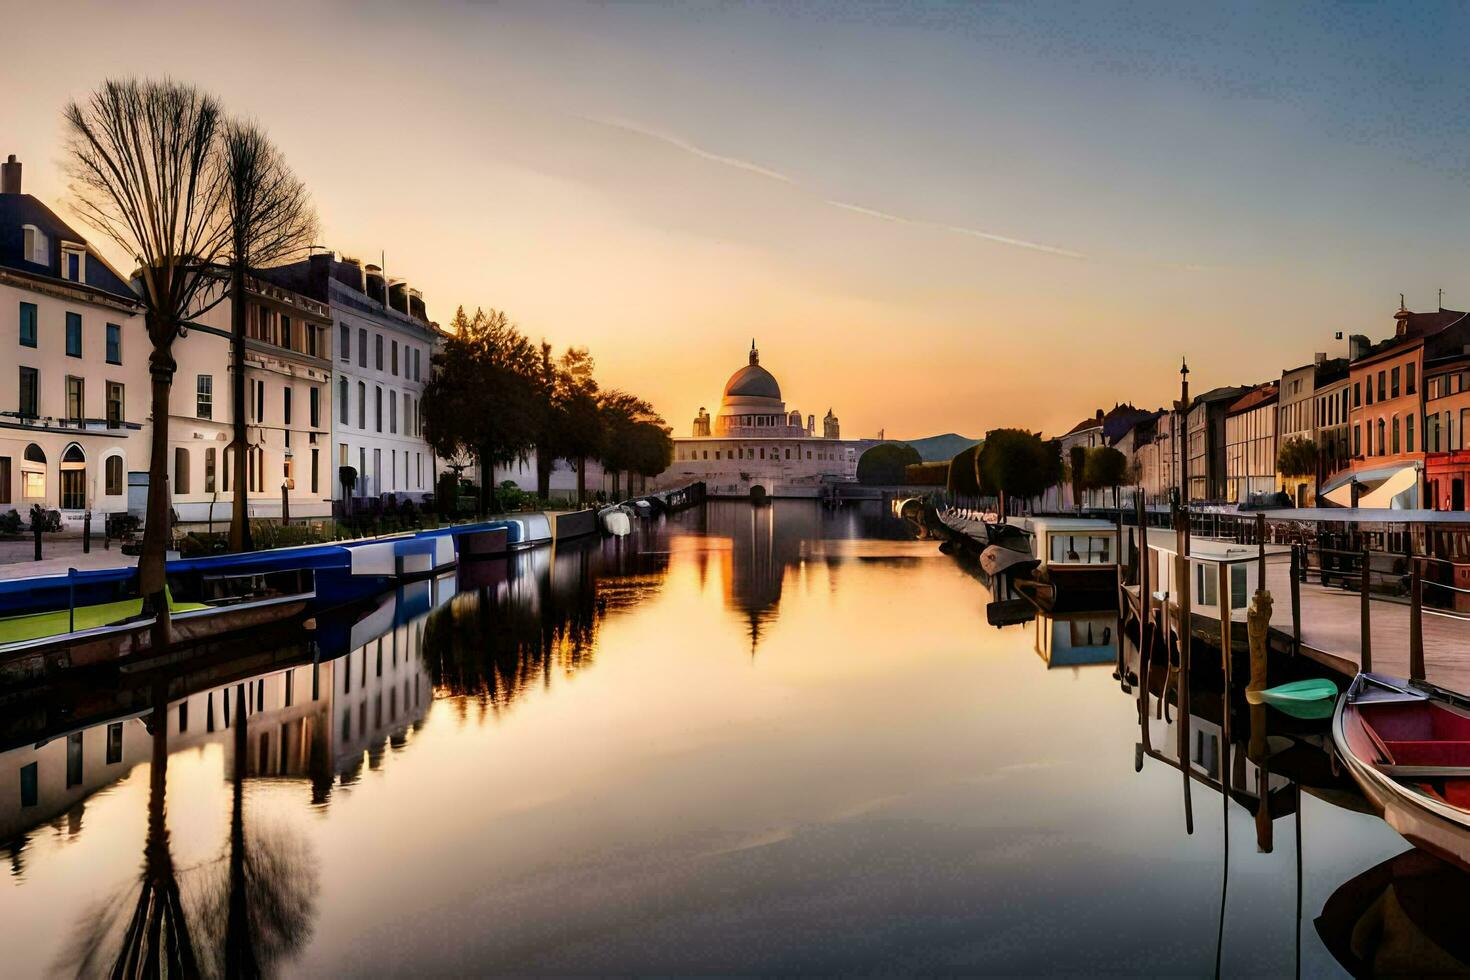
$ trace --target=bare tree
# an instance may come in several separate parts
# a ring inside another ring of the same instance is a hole
[[[220,280],[212,271],[230,243],[223,175],[216,149],[223,121],[217,100],[195,88],[174,81],[109,80],[87,99],[66,105],[67,166],[78,215],[137,259],[136,279],[152,349],[150,359],[152,428],[146,525],[139,562],[141,594],[167,640],[168,610],[165,594],[165,556],[170,528],[168,473],[169,396],[176,365],[171,349],[190,321],[221,299]]]
[[[230,548],[238,552],[253,549],[249,524],[246,455],[248,448],[245,369],[245,344],[247,325],[246,282],[253,270],[303,252],[314,242],[318,231],[317,216],[302,182],[292,173],[283,156],[258,125],[233,119],[223,127],[221,147],[229,225],[229,251],[231,311],[231,376],[232,440],[229,447],[233,469],[233,500],[230,530]]]

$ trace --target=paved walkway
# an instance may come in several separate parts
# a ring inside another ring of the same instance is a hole
[[[0,540],[0,580],[64,573],[70,568],[85,569],[98,569],[136,565],[136,557],[124,555],[115,541],[110,550],[102,548],[102,538],[94,536],[90,553],[84,554],[81,535],[44,535],[43,540],[43,561],[33,562],[34,547],[32,538]]]

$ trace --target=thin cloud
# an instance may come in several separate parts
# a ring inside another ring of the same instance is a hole
[[[624,120],[592,119],[598,124],[662,142],[699,158],[752,173],[787,184],[796,184],[795,178],[752,162],[706,150],[677,136],[647,128]]]
[[[1041,252],[1067,258],[1086,259],[1087,255],[1073,250],[998,234],[968,227],[914,219],[834,199],[823,198],[827,205],[877,219],[977,238],[999,244]],[[588,121],[660,142],[705,160],[751,173],[792,186],[800,186],[799,182],[791,176],[750,161],[709,151],[677,136],[621,119],[589,119]]]

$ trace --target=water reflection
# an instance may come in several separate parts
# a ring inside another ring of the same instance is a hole
[[[1466,875],[1404,847],[1330,764],[1326,726],[1247,704],[1202,653],[1184,678],[1174,650],[1142,655],[1109,615],[1034,616],[995,630],[986,624],[989,588],[876,506],[838,509],[781,501],[770,509],[723,503],[637,526],[629,538],[526,552],[402,590],[349,620],[319,623],[314,644],[262,651],[104,690],[70,691],[36,714],[0,721],[0,829],[12,870],[0,883],[0,922],[10,973],[238,975],[280,973],[434,974],[643,971],[1292,973],[1385,972],[1411,965],[1460,968]]]

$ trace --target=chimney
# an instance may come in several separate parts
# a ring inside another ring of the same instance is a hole
[[[1327,360],[1327,356],[1326,352],[1318,352],[1314,354],[1314,365],[1319,368],[1324,365]]]
[[[1348,340],[1349,350],[1349,361],[1355,361],[1366,355],[1368,350],[1371,345],[1367,336],[1359,334],[1354,334],[1349,336]]]
[[[11,194],[20,194],[22,190],[22,166],[14,154],[10,154],[4,164],[0,164],[0,193]]]
[[[390,283],[389,290],[389,306],[394,310],[405,315],[409,313],[408,292],[408,283],[403,280],[395,280]]]

